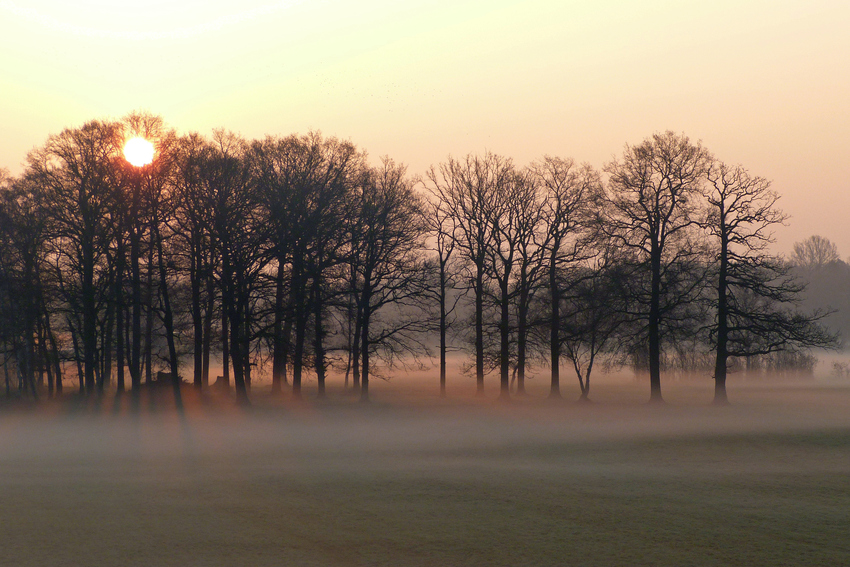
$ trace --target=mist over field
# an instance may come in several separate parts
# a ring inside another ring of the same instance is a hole
[[[54,402],[31,408],[3,407],[0,416],[0,521],[6,528],[0,565],[574,565],[842,565],[850,561],[846,532],[850,525],[850,384],[838,380],[738,383],[730,386],[731,406],[710,407],[711,382],[672,382],[665,386],[666,406],[645,405],[646,384],[602,379],[596,387],[595,404],[549,401],[536,393],[507,403],[460,393],[445,399],[423,393],[427,385],[399,379],[382,385],[368,405],[332,388],[328,400],[289,401],[255,392],[249,409],[213,396],[185,397],[181,413],[167,396]]]

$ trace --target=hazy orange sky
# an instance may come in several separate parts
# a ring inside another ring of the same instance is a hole
[[[777,251],[788,253],[793,242],[818,233],[836,242],[843,257],[850,253],[850,1],[784,1],[586,0],[577,1],[439,0],[287,1],[257,0],[0,0],[0,166],[19,174],[28,151],[52,134],[95,118],[119,118],[131,110],[150,110],[181,132],[227,128],[251,138],[317,130],[351,140],[375,157],[386,154],[408,164],[413,175],[447,158],[487,149],[513,157],[520,165],[546,154],[568,156],[600,167],[628,143],[638,143],[653,132],[671,129],[702,141],[717,156],[773,181],[791,225],[777,232]]]

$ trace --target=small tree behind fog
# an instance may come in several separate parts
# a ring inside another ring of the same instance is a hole
[[[626,342],[625,338],[631,321],[629,303],[631,299],[627,281],[629,272],[623,263],[618,261],[614,250],[602,248],[594,257],[563,271],[558,281],[563,288],[561,295],[561,318],[559,322],[559,340],[564,355],[571,364],[578,380],[581,393],[579,401],[589,401],[591,374],[598,359],[603,356],[615,357]]]
[[[822,268],[830,264],[840,260],[837,247],[834,243],[819,235],[813,235],[804,240],[793,245],[793,252],[791,258],[791,262],[796,266],[808,270],[813,270]]]

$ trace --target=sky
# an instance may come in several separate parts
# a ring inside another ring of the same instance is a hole
[[[674,130],[700,141],[720,159],[771,180],[790,223],[776,232],[775,252],[789,254],[794,242],[818,233],[836,243],[843,258],[850,256],[850,2],[845,0],[771,1],[605,0],[281,0],[0,0],[0,167],[19,175],[29,151],[54,134],[92,119],[119,118],[136,109],[158,114],[180,133],[224,128],[252,138],[320,130],[323,134],[351,140],[375,159],[385,154],[408,165],[413,176],[451,156],[494,151],[524,164],[547,154],[573,158],[599,168],[655,132]]]

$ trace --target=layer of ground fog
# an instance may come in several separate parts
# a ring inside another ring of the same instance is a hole
[[[622,384],[598,385],[595,404],[555,403],[536,395],[506,403],[465,397],[441,400],[432,394],[377,391],[368,405],[334,390],[329,400],[281,401],[255,391],[251,408],[237,408],[224,399],[186,397],[183,412],[175,411],[166,396],[44,403],[33,409],[0,404],[0,566],[101,565],[140,566],[287,565],[583,565],[850,565],[850,385],[814,383],[778,386],[762,383],[731,388],[729,407],[711,407],[710,385],[667,385],[665,407],[644,405],[648,387]]]

